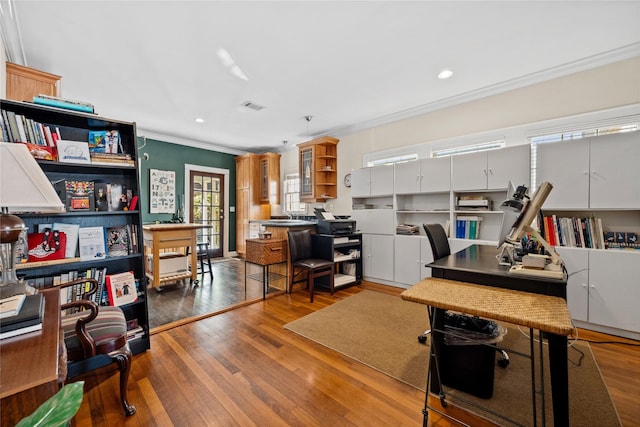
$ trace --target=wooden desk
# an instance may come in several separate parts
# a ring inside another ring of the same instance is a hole
[[[58,391],[60,331],[60,296],[57,287],[41,291],[45,298],[45,310],[42,330],[6,339],[0,341],[0,399],[2,426],[15,425],[18,421],[36,410],[41,404]]]
[[[143,232],[145,256],[145,267],[148,255],[153,255],[153,271],[145,268],[146,274],[154,288],[160,288],[164,282],[181,280],[188,278],[197,283],[197,252],[196,248],[197,240],[197,235],[196,230],[203,228],[210,228],[210,226],[199,224],[171,223],[164,223],[162,224],[151,224],[143,226]],[[180,250],[185,256],[189,256],[188,263],[191,270],[183,274],[179,274],[165,277],[160,277],[160,253],[165,249]]]
[[[566,278],[561,280],[541,277],[514,275],[509,273],[509,267],[499,265],[496,257],[499,249],[489,246],[473,245],[463,250],[428,264],[432,271],[432,277],[472,283],[481,285],[560,297],[566,300]],[[568,366],[567,337],[561,334],[553,333],[547,333],[548,342],[554,422],[556,426],[569,426]]]

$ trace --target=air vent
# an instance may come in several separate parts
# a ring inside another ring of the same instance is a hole
[[[266,107],[257,104],[250,101],[246,101],[241,104],[244,107],[251,109],[255,111],[259,111],[265,108]]]

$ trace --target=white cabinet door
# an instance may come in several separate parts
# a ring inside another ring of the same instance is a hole
[[[370,192],[371,196],[384,196],[393,195],[394,189],[394,165],[384,165],[370,168]]]
[[[395,194],[406,194],[419,193],[421,186],[420,182],[421,178],[421,170],[420,161],[418,160],[402,163],[400,163],[395,166]]]
[[[452,177],[451,186],[454,191],[464,190],[465,191],[482,190],[487,188],[487,153],[485,152],[467,154],[452,156],[451,169],[452,167]]]
[[[379,279],[391,282],[393,281],[394,245],[394,235],[363,234],[363,265],[364,277],[372,279]]]
[[[556,143],[539,144],[537,148],[536,167],[536,178],[538,185],[546,180],[552,184],[553,188],[544,204],[544,209],[585,209],[589,207],[589,141],[581,140]]]
[[[640,209],[640,132],[629,132],[596,137],[590,139],[590,209],[630,208]]]
[[[640,254],[636,251],[592,250],[589,254],[589,322],[630,331],[640,332],[640,311],[637,304],[640,300]]]
[[[395,235],[395,252],[394,275],[394,282],[407,285],[414,285],[421,279],[420,275],[421,249],[421,238],[417,236],[409,236]]]
[[[351,218],[356,221],[356,227],[359,232],[373,234],[395,234],[394,217],[394,211],[391,209],[357,209],[352,211]]]
[[[588,301],[589,293],[588,289],[589,271],[589,250],[573,248],[556,247],[556,250],[563,260],[569,276],[567,284],[567,304],[572,319],[587,322],[588,320]]]
[[[516,187],[523,184],[529,187],[530,183],[530,144],[516,146],[495,150],[487,151],[487,168],[488,174],[487,189],[506,189],[510,180]]]
[[[351,172],[351,196],[355,198],[360,197],[369,197],[371,193],[370,194],[371,183],[370,172],[370,168],[363,168],[359,169],[356,169]]]
[[[421,192],[437,192],[450,191],[451,187],[451,157],[445,157],[443,158],[434,158],[424,159],[420,161],[421,165]]]
[[[420,239],[420,279],[427,277],[431,277],[431,268],[425,265],[434,261],[434,259],[432,251],[431,246],[427,237],[425,237]]]

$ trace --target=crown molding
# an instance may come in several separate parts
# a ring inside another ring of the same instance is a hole
[[[213,151],[235,155],[241,155],[246,153],[246,151],[234,149],[229,147],[218,145],[203,141],[198,141],[161,133],[156,132],[152,130],[139,127],[137,127],[138,137],[143,138],[157,140],[157,141],[170,143],[202,149],[209,151]]]
[[[529,74],[482,88],[401,111],[359,123],[335,128],[323,131],[322,134],[336,136],[347,135],[395,122],[412,118],[436,111],[488,97],[500,94],[517,89],[603,66],[640,56],[640,42],[632,44],[558,66]]]

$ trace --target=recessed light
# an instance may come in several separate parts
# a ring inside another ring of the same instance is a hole
[[[438,78],[441,79],[446,79],[450,78],[453,74],[453,71],[449,69],[444,69],[438,74]]]
[[[198,117],[199,118],[195,118],[195,122],[198,123],[203,123],[206,121],[202,118]]]

